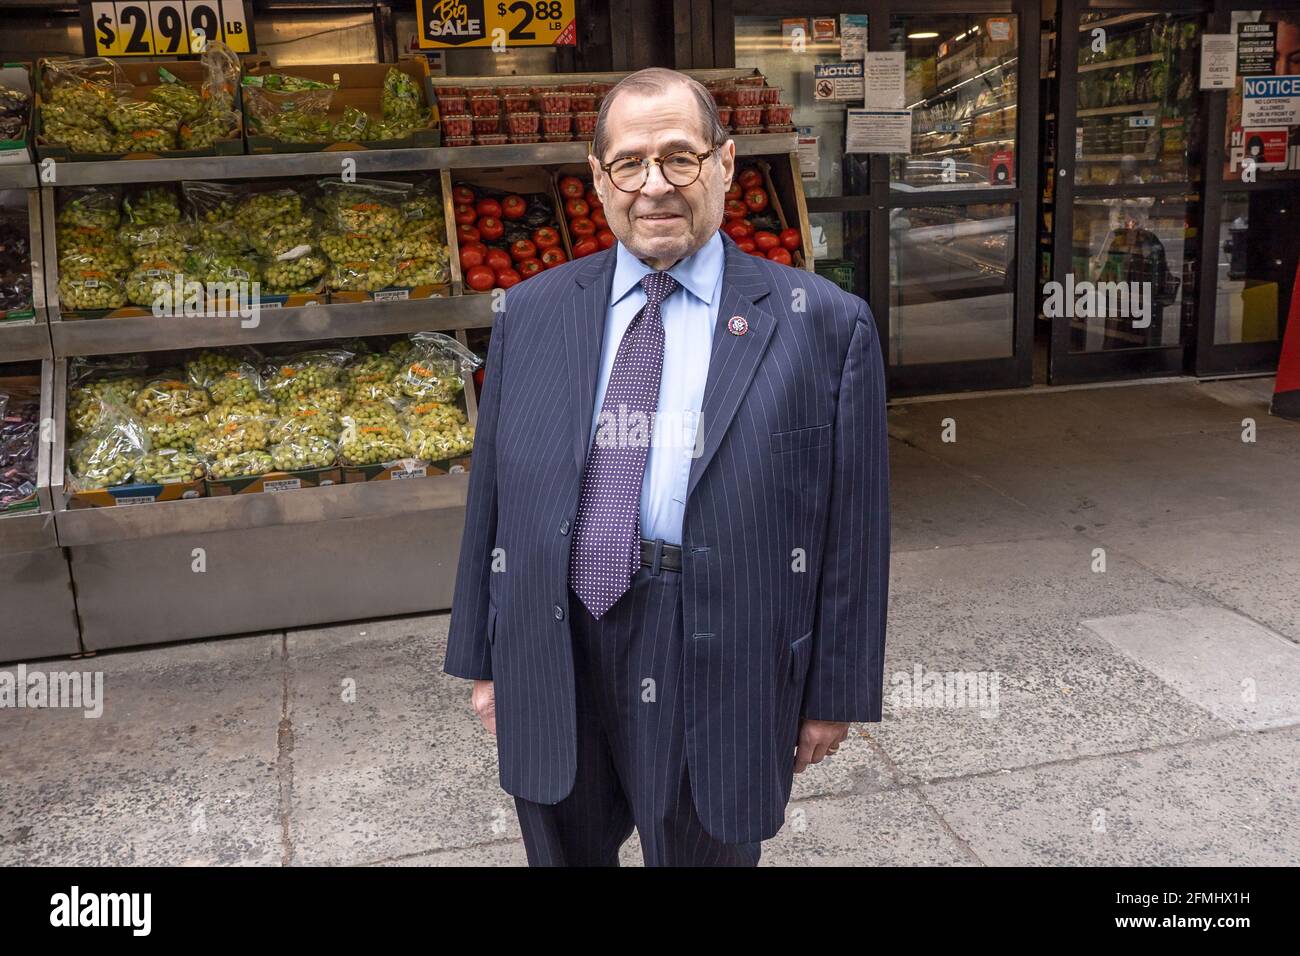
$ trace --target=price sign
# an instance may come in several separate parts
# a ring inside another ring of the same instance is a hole
[[[575,0],[417,0],[417,12],[420,22],[418,41],[420,48],[576,45]]]
[[[251,52],[252,46],[244,0],[123,0],[87,3],[83,2],[83,28],[88,55],[111,56],[156,56],[167,57],[202,53],[208,42],[220,40],[239,53]]]

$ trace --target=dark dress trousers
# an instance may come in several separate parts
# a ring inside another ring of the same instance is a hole
[[[820,277],[746,254],[724,235],[725,268],[700,423],[702,438],[690,470],[674,624],[681,631],[679,720],[694,812],[713,841],[752,844],[777,834],[789,799],[799,719],[870,722],[881,720],[890,533],[885,383],[880,344],[867,303]],[[574,791],[583,734],[576,681],[584,671],[568,581],[571,533],[587,451],[615,252],[612,248],[535,276],[511,289],[494,322],[480,407],[444,671],[457,677],[494,681],[500,780],[504,791],[533,804],[557,805]],[[634,587],[607,615],[636,600]]]

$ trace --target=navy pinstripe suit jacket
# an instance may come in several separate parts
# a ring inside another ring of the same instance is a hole
[[[724,235],[725,271],[701,417],[702,453],[692,462],[683,530],[684,693],[689,774],[698,815],[710,834],[727,843],[766,840],[781,827],[791,787],[799,717],[838,721],[881,720],[890,531],[884,371],[877,333],[867,304],[821,277],[746,254]],[[491,337],[477,428],[464,531],[444,670],[457,677],[494,680],[501,785],[509,794],[552,805],[570,794],[575,778],[575,692],[568,605],[570,533],[588,446],[602,338],[616,254],[610,249],[542,273],[509,291]],[[748,320],[746,335],[729,334],[725,324],[736,314]]]

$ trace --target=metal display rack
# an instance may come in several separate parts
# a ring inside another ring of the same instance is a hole
[[[27,611],[67,623],[24,643],[0,643],[0,660],[11,660],[445,609],[451,604],[469,474],[438,475],[407,481],[381,481],[102,508],[67,509],[64,485],[66,403],[70,359],[78,357],[443,331],[465,342],[465,330],[492,327],[492,296],[464,295],[415,300],[325,304],[269,310],[249,329],[237,317],[68,319],[58,301],[55,190],[67,186],[338,175],[343,159],[354,160],[357,175],[520,166],[549,167],[586,160],[586,142],[564,143],[59,163],[52,182],[37,183],[34,166],[0,173],[29,189],[34,249],[44,249],[44,262],[33,261],[38,317],[23,330],[0,327],[0,361],[44,357],[48,388],[42,392],[55,425],[53,445],[42,446],[42,509],[37,513],[0,520],[0,576],[22,590],[19,621]],[[736,137],[738,156],[778,156],[794,164],[794,133]],[[465,393],[470,424],[478,417],[473,382],[467,375]],[[800,229],[808,229],[801,191],[796,204]]]

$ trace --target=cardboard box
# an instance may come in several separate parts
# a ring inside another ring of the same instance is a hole
[[[252,76],[283,73],[328,83],[338,78],[338,89],[333,92],[327,117],[331,123],[339,121],[348,106],[363,110],[372,117],[381,117],[384,79],[389,69],[394,68],[410,76],[423,92],[425,107],[431,120],[430,128],[414,131],[403,138],[377,141],[304,143],[286,142],[258,133],[251,124],[248,128],[248,153],[262,153],[377,150],[441,146],[438,111],[431,92],[427,59],[421,56],[401,59],[395,64],[298,65],[278,67],[263,64],[248,67],[245,74]],[[246,118],[251,116],[241,86],[241,101],[245,102],[244,111]],[[277,94],[265,94],[274,98]]]
[[[207,495],[214,497],[262,493],[276,493],[284,491],[328,486],[340,483],[342,479],[342,471],[337,465],[327,468],[272,472],[262,476],[215,480],[206,479]]]
[[[381,464],[362,466],[343,466],[343,478],[345,483],[355,483],[379,480],[401,480],[411,478],[437,477],[441,475],[469,473],[471,456],[462,457],[434,462],[428,462],[416,459],[407,459]]]
[[[205,497],[205,484],[203,479],[188,482],[127,484],[108,488],[79,491],[68,491],[67,496],[67,507],[74,510],[87,508],[125,506]]]
[[[349,291],[334,291],[329,294],[329,301],[337,303],[347,303],[371,301],[412,300],[451,296],[451,284],[429,285],[413,287],[392,287],[372,293]]]
[[[561,244],[567,259],[571,259],[571,249],[565,242],[563,207],[559,201],[552,176],[545,168],[537,166],[518,166],[514,167],[489,167],[457,170],[453,182],[466,184],[472,187],[484,187],[507,193],[542,193],[548,196],[555,210],[555,228],[560,232]],[[450,226],[453,276],[460,278],[462,294],[489,294],[496,289],[483,293],[471,289],[464,283],[464,267],[460,264],[459,243],[455,233],[454,204],[449,190],[444,198]],[[508,251],[508,245],[503,240],[493,243],[484,243],[490,247],[495,245]]]
[[[0,139],[0,165],[22,164],[32,162],[30,143],[32,136],[32,103],[29,102],[26,119],[17,137],[12,139]],[[0,70],[0,85],[32,95],[33,91],[32,72],[32,64],[26,62],[4,63]]]
[[[180,149],[146,152],[111,153],[78,152],[61,145],[43,143],[42,122],[39,106],[45,94],[45,72],[49,59],[43,58],[37,61],[37,82],[36,107],[33,119],[33,137],[37,159],[51,158],[57,161],[106,161],[140,159],[177,158],[244,154],[243,117],[236,98],[235,114],[237,126],[230,137],[216,141],[211,147],[200,149]],[[135,98],[143,100],[149,90],[159,85],[159,70],[165,68],[179,80],[197,91],[208,75],[201,61],[160,60],[119,62],[129,81],[135,88]]]

